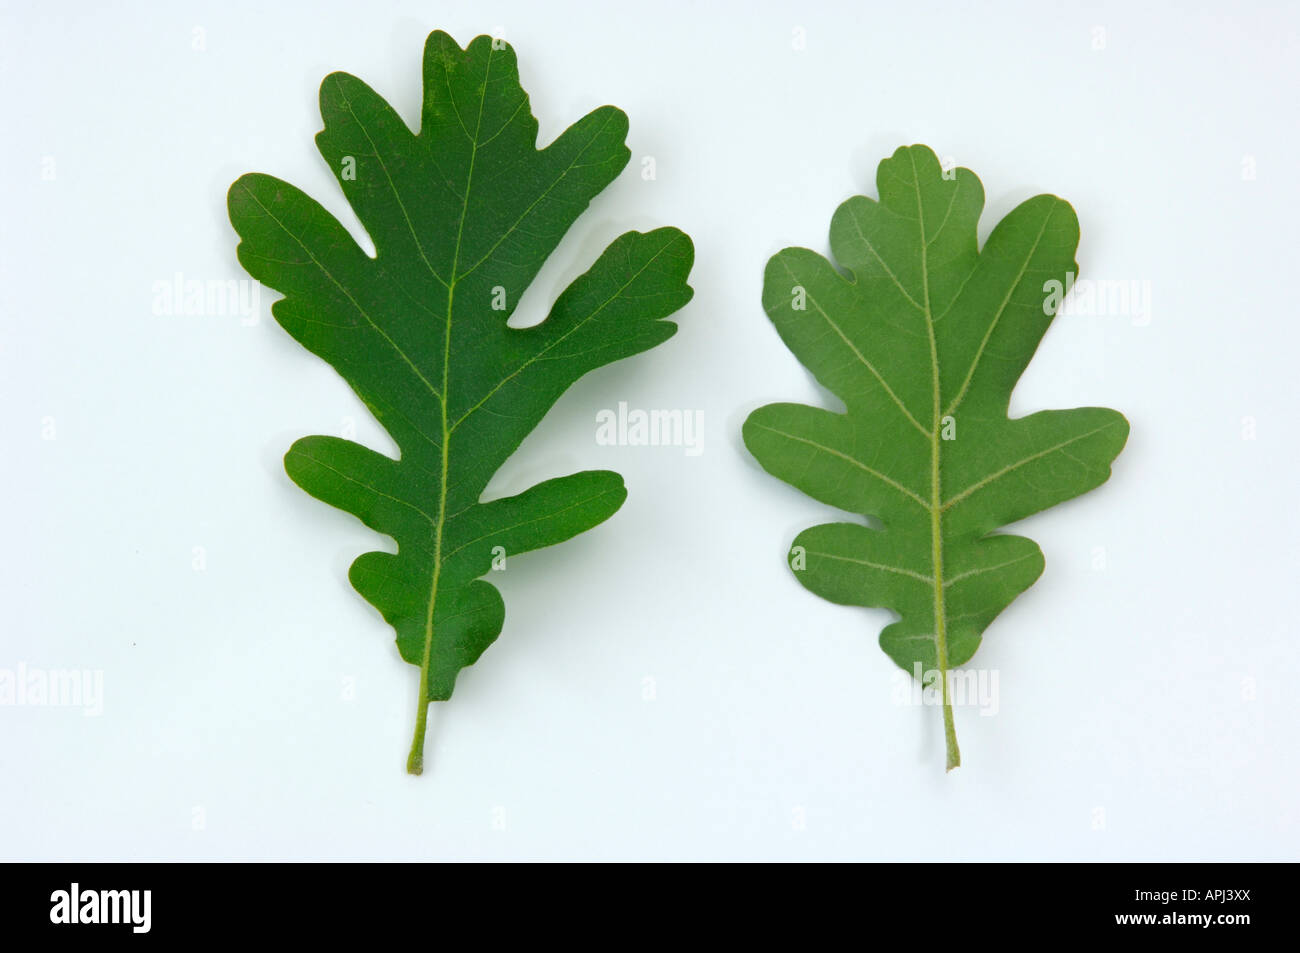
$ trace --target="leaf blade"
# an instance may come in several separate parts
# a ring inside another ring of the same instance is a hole
[[[1044,411],[1014,421],[1006,416],[1012,392],[1055,313],[1043,293],[1053,280],[1067,285],[1077,271],[1078,220],[1069,204],[1054,196],[1036,196],[1011,211],[980,249],[976,231],[985,193],[969,169],[945,170],[928,146],[904,146],[879,164],[879,201],[857,195],[841,204],[831,219],[830,240],[834,263],[806,249],[790,248],[774,255],[765,272],[763,306],[789,350],[846,406],[844,414],[793,404],[769,404],[749,414],[742,431],[745,446],[768,472],[824,503],[880,521],[880,527],[845,522],[805,529],[793,542],[791,565],[803,586],[834,603],[889,608],[900,617],[881,632],[880,645],[893,662],[920,678],[933,670],[942,677],[948,769],[959,765],[948,673],[971,659],[987,627],[1044,569],[1042,553],[1032,541],[996,530],[1104,483],[1129,434],[1124,416],[1104,408]],[[809,307],[797,307],[802,291]]]
[[[510,46],[481,36],[462,49],[446,33],[434,32],[425,43],[422,121],[417,133],[368,85],[346,73],[332,73],[320,84],[323,127],[316,144],[376,248],[367,256],[338,221],[313,199],[287,183],[258,173],[242,176],[228,191],[229,216],[240,238],[238,258],[251,275],[284,295],[271,310],[284,330],[338,371],[398,444],[396,460],[347,440],[322,436],[300,438],[285,455],[286,473],[305,491],[397,541],[397,552],[365,552],[352,563],[349,580],[395,630],[400,655],[420,668],[416,730],[407,769],[419,774],[428,703],[451,697],[459,670],[476,661],[501,631],[505,609],[498,590],[482,578],[498,558],[560,543],[607,520],[627,498],[621,476],[593,470],[548,480],[510,498],[482,502],[488,481],[567,388],[589,371],[648,349],[669,338],[677,327],[664,319],[689,302],[693,247],[688,237],[672,227],[623,234],[564,292],[541,324],[518,330],[507,323],[539,269],[586,207],[621,172],[629,158],[626,115],[610,105],[592,111],[543,148],[537,148],[537,130]]]

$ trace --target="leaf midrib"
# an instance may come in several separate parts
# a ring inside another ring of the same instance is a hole
[[[466,182],[447,291],[442,375],[441,426],[438,518],[435,529],[434,556],[426,618],[417,704],[417,725],[422,726],[427,718],[429,669],[432,651],[433,624],[442,564],[442,547],[445,527],[449,469],[449,452],[450,436],[448,420],[451,343],[455,293],[459,278],[457,271],[472,188],[484,107],[486,101],[494,46],[489,44],[475,130],[471,140],[471,154],[466,176]],[[449,101],[459,116],[448,78]],[[417,727],[417,735],[422,748],[423,734]]]
[[[941,420],[955,413],[965,399],[989,342],[1015,292],[1022,282],[1050,222],[1055,205],[1049,207],[1032,244],[982,338],[957,394],[945,409],[942,396],[942,382],[928,276],[928,255],[930,243],[926,236],[925,211],[914,152],[907,153],[913,174],[912,185],[916,199],[923,312],[930,345],[933,415],[930,431],[931,475],[930,526],[932,541],[933,635],[937,661],[940,671],[948,771],[960,765],[960,753],[956,739],[948,680],[949,664],[947,637],[946,591],[950,583],[970,574],[961,574],[945,582],[943,518],[948,509],[1016,468],[1105,428],[1100,428],[1034,454],[983,478],[944,503],[942,492],[942,453]],[[958,185],[954,183],[954,195],[943,217],[946,225]],[[868,248],[885,264],[868,242]]]
[[[937,661],[940,670],[948,770],[960,764],[960,755],[956,743],[948,681],[948,653],[945,612],[946,606],[943,559],[941,461],[941,436],[940,431],[942,412],[941,377],[928,278],[928,251],[921,188],[913,151],[908,154],[913,173],[912,185],[916,196],[924,315],[930,351],[932,383],[932,421],[930,430],[931,474],[931,497],[930,506],[932,546],[932,570],[930,583],[933,594],[934,630],[933,634]]]

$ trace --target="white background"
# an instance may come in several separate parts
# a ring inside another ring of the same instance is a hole
[[[767,4],[359,3],[6,3],[0,28],[3,87],[0,392],[2,534],[0,666],[102,670],[103,715],[33,705],[0,707],[0,854],[7,858],[1298,859],[1296,755],[1297,327],[1290,293],[1297,260],[1297,7],[1280,4]],[[252,327],[233,314],[154,314],[155,281],[242,279],[223,200],[228,183],[251,169],[287,178],[357,228],[314,143],[318,81],[334,68],[360,75],[415,123],[423,38],[440,27],[462,42],[498,30],[516,47],[543,141],[606,101],[630,114],[633,163],[573,228],[520,306],[529,321],[621,231],[673,223],[696,241],[695,296],[667,345],[591,375],[568,393],[492,484],[502,495],[577,468],[617,468],[631,495],[614,519],[566,545],[513,560],[494,578],[508,606],[504,634],[433,713],[425,776],[404,774],[418,672],[398,659],[388,627],[345,581],[351,559],[387,542],[289,483],[279,458],[295,437],[357,425],[358,440],[393,450],[343,382],[270,320],[265,290]],[[940,711],[897,703],[893,667],[875,643],[889,613],[832,606],[800,588],[783,563],[786,546],[800,528],[841,516],[769,477],[742,451],[740,421],[762,402],[827,399],[779,341],[759,306],[762,264],[787,243],[824,249],[831,212],[849,194],[875,194],[875,163],[910,142],[925,142],[979,174],[989,197],[981,235],[1021,200],[1044,190],[1069,198],[1082,218],[1081,277],[1150,282],[1152,314],[1060,317],[1016,393],[1012,411],[1104,404],[1128,415],[1133,435],[1108,485],[1017,526],[1046,552],[1046,574],[989,629],[976,663],[1000,673],[1000,712],[957,711],[965,766],[944,776]],[[618,403],[704,412],[704,449],[597,446],[594,414]],[[656,158],[657,180],[641,180],[641,157]]]

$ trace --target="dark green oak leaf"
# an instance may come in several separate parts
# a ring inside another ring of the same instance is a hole
[[[965,168],[945,175],[933,151],[920,145],[901,148],[878,166],[879,201],[857,195],[842,204],[831,219],[830,244],[835,264],[805,248],[787,248],[770,259],[764,276],[763,305],[784,342],[821,384],[843,401],[845,413],[797,404],[771,404],[755,410],[743,424],[744,443],[765,470],[821,502],[877,521],[825,523],[798,534],[790,553],[791,565],[803,586],[834,603],[888,608],[899,615],[879,636],[885,653],[909,673],[941,677],[948,769],[959,765],[948,671],[969,661],[993,619],[1040,576],[1045,560],[1034,541],[995,530],[1100,485],[1127,439],[1128,423],[1120,413],[1102,407],[1044,411],[1009,420],[1010,395],[1055,314],[1046,283],[1067,283],[1077,271],[1078,219],[1069,203],[1048,194],[1028,199],[1005,217],[979,249],[976,230],[985,195],[978,177]]]
[[[425,43],[421,129],[414,134],[392,108],[363,82],[343,72],[326,76],[319,95],[324,126],[316,143],[377,251],[371,258],[321,205],[288,183],[260,173],[242,176],[228,191],[229,216],[240,237],[238,259],[253,277],[284,294],[271,311],[284,330],[339,371],[401,449],[398,461],[348,440],[314,435],[296,441],[285,456],[287,474],[304,490],[396,540],[398,553],[366,552],[350,568],[351,583],[394,627],[401,657],[421,670],[416,725],[407,770],[421,773],[428,703],[450,698],[459,670],[475,662],[502,630],[504,610],[499,590],[481,579],[501,551],[513,555],[562,542],[606,520],[627,496],[619,474],[588,470],[543,482],[510,499],[479,500],[491,477],[569,386],[593,369],[646,350],[672,336],[677,326],[663,319],[687,304],[693,249],[688,236],[673,228],[623,234],[558,297],[544,322],[521,330],[506,325],[525,290],[577,217],[628,163],[627,117],[610,105],[592,111],[542,150],[511,47],[482,35],[463,51],[447,34],[435,31]]]

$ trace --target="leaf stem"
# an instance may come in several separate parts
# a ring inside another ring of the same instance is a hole
[[[423,751],[427,725],[429,702],[426,696],[426,680],[422,678],[420,686],[420,703],[417,710],[416,723],[412,743],[407,762],[407,772],[412,775],[419,775],[423,773],[424,758]]]
[[[955,731],[955,727],[950,695],[948,674],[945,668],[943,687],[943,710],[946,750],[946,771],[950,771],[959,766],[961,762],[959,749]]]
[[[932,440],[932,544],[935,639],[936,655],[942,682],[943,713],[946,749],[946,770],[950,771],[960,765],[960,753],[956,737],[950,689],[949,665],[946,626],[946,608],[944,594],[942,533],[942,514],[939,504],[941,491],[939,459],[939,433],[937,420]]]

